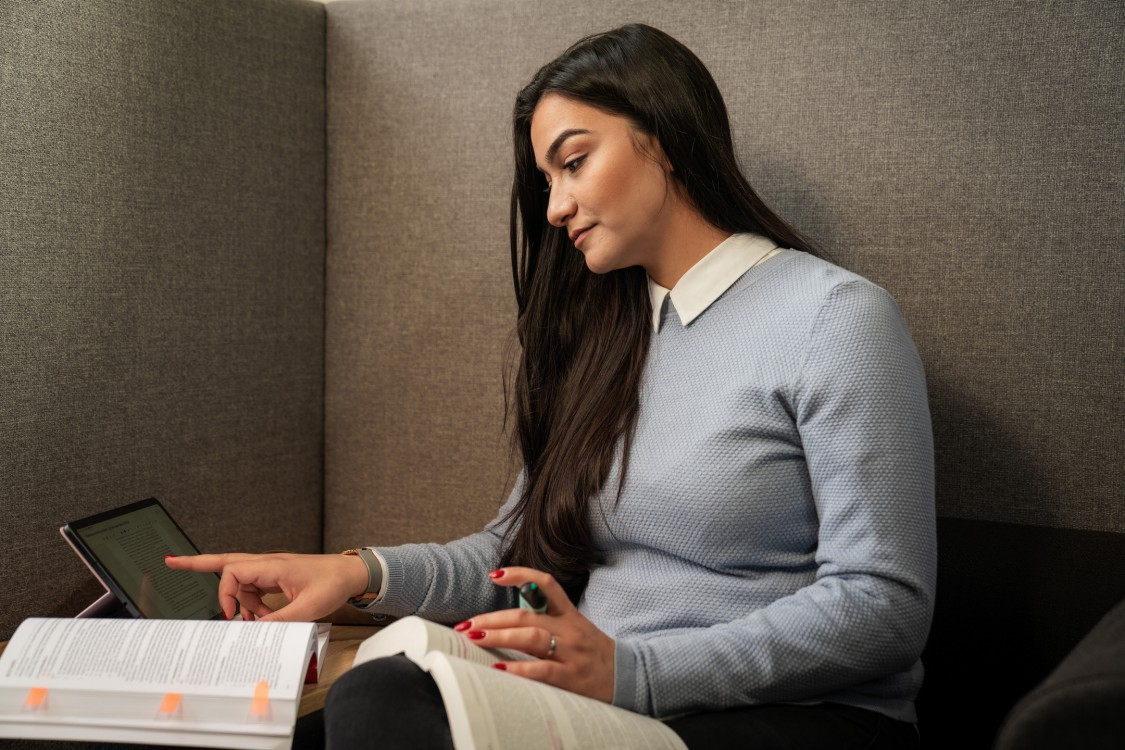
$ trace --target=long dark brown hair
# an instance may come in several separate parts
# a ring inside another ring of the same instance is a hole
[[[667,34],[647,25],[633,24],[582,39],[540,70],[517,97],[514,112],[515,173],[511,197],[510,236],[513,277],[518,307],[517,332],[522,349],[509,402],[515,411],[514,448],[521,456],[525,474],[522,494],[510,512],[501,565],[521,564],[551,572],[576,600],[597,557],[587,519],[588,500],[603,488],[615,459],[620,459],[618,497],[625,480],[631,442],[639,411],[639,388],[651,334],[651,314],[645,269],[636,266],[598,275],[590,272],[564,229],[547,223],[547,182],[536,166],[530,134],[532,116],[542,96],[552,92],[629,120],[636,131],[656,137],[687,200],[714,226],[731,233],[752,232],[768,236],[780,246],[815,252],[811,243],[768,208],[751,187],[737,165],[725,103],[709,71],[690,50]]]

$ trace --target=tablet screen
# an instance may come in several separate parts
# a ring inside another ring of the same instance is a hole
[[[171,570],[164,563],[164,555],[193,555],[199,552],[157,499],[150,499],[67,524],[62,530],[94,571],[135,616],[156,619],[217,619],[222,617],[218,602],[219,577],[211,572],[205,574]]]

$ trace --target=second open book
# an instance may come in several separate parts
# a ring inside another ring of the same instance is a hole
[[[677,735],[660,721],[551,686],[492,668],[496,662],[534,658],[516,651],[483,649],[452,629],[415,617],[408,617],[393,623],[365,641],[358,649],[353,665],[401,653],[431,675],[443,698],[456,750],[545,750],[617,748],[621,750],[687,750]]]

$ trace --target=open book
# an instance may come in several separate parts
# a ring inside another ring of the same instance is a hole
[[[306,623],[181,620],[31,618],[22,622],[0,658],[0,738],[51,739],[145,743],[266,750],[285,750],[291,746],[302,686],[323,663],[329,627]]]
[[[456,750],[576,750],[589,749],[646,750],[687,750],[680,738],[660,721],[542,683],[494,669],[492,663],[533,658],[519,652],[483,649],[452,629],[412,616],[395,622],[366,640],[358,649],[353,666],[380,657],[402,654],[433,676],[445,705]]]

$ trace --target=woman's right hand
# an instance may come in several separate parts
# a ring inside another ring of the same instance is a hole
[[[314,621],[324,617],[344,605],[349,598],[362,594],[367,586],[367,569],[362,559],[354,555],[273,553],[263,554],[226,553],[189,556],[170,556],[164,559],[169,568],[203,573],[212,572],[222,574],[218,592],[219,603],[225,617],[229,619],[235,614],[237,602],[244,620],[291,621]],[[282,593],[288,600],[288,604],[274,611],[261,600],[266,593]]]

